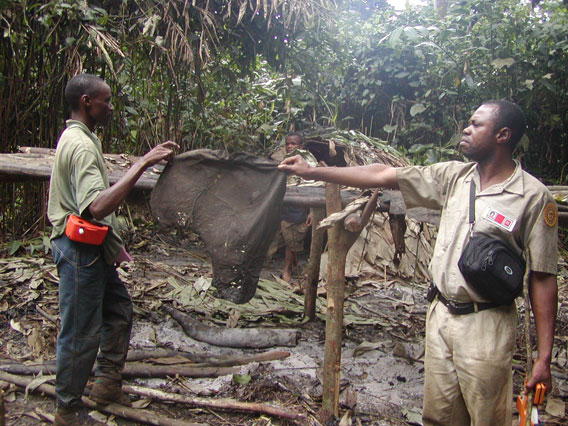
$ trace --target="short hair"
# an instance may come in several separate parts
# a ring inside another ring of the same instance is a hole
[[[304,139],[302,134],[298,132],[293,132],[286,134],[285,139],[286,140],[287,138],[292,136],[295,137],[299,138],[299,141],[302,146],[304,143]]]
[[[527,127],[525,115],[518,105],[506,100],[489,100],[491,101],[484,102],[483,105],[492,105],[496,107],[494,117],[495,115],[494,132],[505,127],[509,128],[511,132],[511,136],[508,145],[512,151],[513,151],[525,132]]]
[[[76,75],[69,80],[65,88],[65,98],[71,109],[74,111],[78,110],[80,98],[84,95],[93,96],[101,84],[106,84],[102,78],[93,75],[84,73]]]

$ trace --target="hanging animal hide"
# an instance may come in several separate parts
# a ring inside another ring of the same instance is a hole
[[[213,284],[216,288],[218,297],[237,303],[247,303],[254,295],[268,248],[280,225],[280,210],[286,187],[286,174],[277,170],[277,162],[242,153],[229,154],[225,152],[202,149],[184,153],[177,156],[170,162],[157,182],[151,197],[152,212],[159,222],[166,225],[188,226],[200,236],[212,261],[213,273]]]

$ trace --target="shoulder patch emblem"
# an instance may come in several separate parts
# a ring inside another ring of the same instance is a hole
[[[554,227],[557,223],[558,217],[558,213],[556,205],[552,202],[550,202],[545,205],[543,212],[543,219],[546,225],[550,227]]]

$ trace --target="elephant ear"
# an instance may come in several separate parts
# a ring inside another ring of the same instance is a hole
[[[279,228],[281,207],[286,187],[286,174],[276,169],[278,163],[248,154],[240,153],[229,154],[225,152],[202,149],[180,154],[169,163],[154,188],[151,199],[152,213],[161,224],[168,226],[190,227],[203,241],[213,266],[213,281],[218,297],[237,303],[247,303],[254,295],[269,246]]]

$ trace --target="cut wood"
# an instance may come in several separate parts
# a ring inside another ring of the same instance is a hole
[[[28,181],[32,180],[41,181],[46,181],[50,179],[55,153],[54,149],[31,147],[21,147],[20,153],[0,154],[0,182]],[[316,206],[325,207],[324,187],[300,186],[288,188],[283,200],[283,204],[307,207]],[[108,177],[111,185],[117,182],[140,157],[128,156],[121,154],[110,154],[103,154],[109,169]],[[144,171],[142,175],[133,187],[138,190],[151,191],[154,187],[165,165],[163,161],[153,167]],[[344,206],[361,194],[359,190],[342,190],[341,195]]]
[[[127,407],[116,404],[110,404],[103,406],[98,404],[86,397],[82,397],[82,402],[85,407],[128,419],[140,423],[161,426],[204,426],[203,424],[191,423],[184,421],[170,418],[159,415],[152,411]],[[4,372],[0,372],[0,380],[11,383],[23,388],[27,388],[32,383],[33,377],[31,378],[9,374]],[[30,390],[40,392],[55,398],[55,387],[47,384],[42,384]]]
[[[223,355],[199,354],[187,352],[162,350],[137,351],[129,351],[127,358],[128,362],[140,361],[150,359],[182,357],[187,359],[195,363],[191,366],[208,367],[227,367],[247,364],[251,362],[264,362],[284,359],[290,356],[290,353],[285,351],[272,351],[249,355]]]
[[[294,329],[258,328],[251,328],[247,329],[237,328],[229,328],[206,325],[194,319],[190,316],[174,308],[164,305],[163,304],[162,309],[173,317],[182,327],[187,335],[197,340],[217,346],[240,348],[262,348],[283,346],[287,347],[296,346],[299,335],[299,331]]]
[[[206,378],[223,376],[238,373],[238,368],[216,367],[188,366],[180,365],[154,365],[143,363],[129,363],[125,365],[122,375],[125,378],[162,378],[170,376],[180,376],[196,378]],[[28,365],[14,364],[4,364],[0,366],[0,371],[23,375],[51,374],[55,374],[56,370],[55,364]]]
[[[208,378],[224,376],[238,373],[238,368],[216,367],[198,367],[179,365],[164,366],[160,365],[151,365],[144,363],[127,363],[122,372],[122,376],[126,378],[131,377],[143,377],[150,378],[155,377],[180,376],[196,378]]]
[[[233,373],[238,371],[231,369],[218,367],[229,367],[247,364],[251,362],[264,362],[284,359],[290,356],[290,352],[282,351],[272,351],[249,355],[225,356],[217,356],[215,360],[200,362],[193,362],[189,365],[180,364],[172,365],[156,365],[145,363],[133,362],[144,359],[176,358],[192,360],[198,359],[205,360],[214,356],[197,354],[175,351],[157,350],[159,351],[133,351],[129,355],[123,373],[123,377],[164,377],[177,375],[187,377],[216,377]],[[15,374],[26,375],[49,374],[55,374],[56,370],[55,361],[49,361],[36,365],[25,365],[17,363],[9,363],[0,365],[0,370]]]
[[[219,356],[211,354],[194,353],[190,352],[170,350],[160,349],[154,350],[130,350],[127,355],[127,362],[143,361],[145,360],[161,358],[182,357],[193,362],[199,363],[218,360]]]
[[[360,233],[368,222],[373,212],[377,210],[382,211],[380,207],[377,206],[377,200],[380,193],[378,189],[375,189],[365,205],[362,211],[358,211],[347,216],[344,220],[344,226],[347,231],[354,233]]]
[[[232,399],[210,399],[180,395],[138,386],[123,386],[123,390],[128,393],[134,394],[156,400],[179,403],[194,406],[236,411],[253,412],[267,414],[278,417],[299,421],[307,419],[305,415],[295,412],[285,408],[269,404],[240,402]]]

